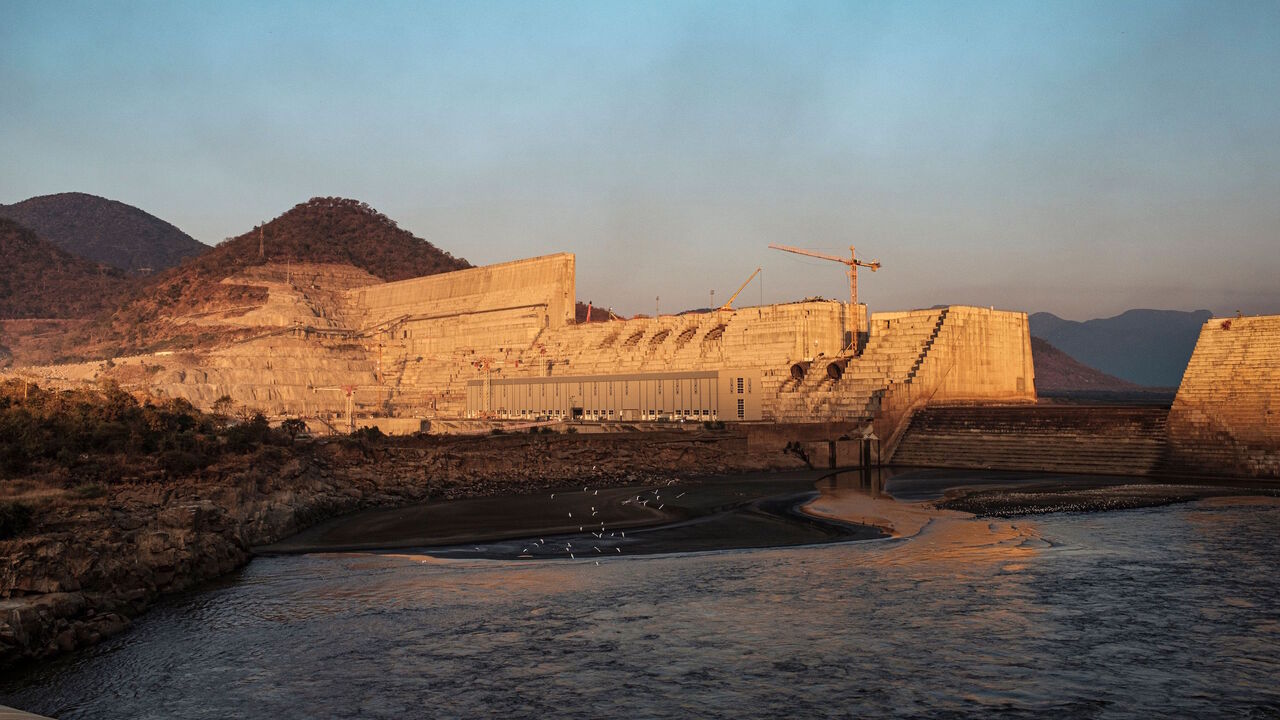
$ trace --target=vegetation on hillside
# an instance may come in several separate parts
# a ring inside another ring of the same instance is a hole
[[[60,474],[77,483],[112,483],[128,477],[157,479],[187,475],[209,465],[227,453],[243,454],[266,444],[285,444],[293,440],[289,431],[272,431],[262,414],[243,411],[234,416],[201,413],[184,400],[140,401],[114,384],[75,390],[49,390],[17,379],[0,383],[0,479],[40,473]]]
[[[580,324],[586,322],[603,322],[611,319],[610,311],[606,308],[592,306],[579,301],[575,307],[575,321]],[[588,310],[590,310],[590,316],[588,319]]]
[[[82,317],[110,307],[120,299],[128,286],[128,280],[120,270],[99,265],[72,255],[40,237],[33,231],[11,220],[0,218],[0,318],[69,318]]]
[[[296,262],[350,264],[385,280],[391,281],[467,268],[471,265],[398,227],[395,222],[360,201],[338,198],[312,198],[259,227],[224,242],[208,252],[156,276],[140,280],[117,310],[102,313],[78,332],[71,335],[58,359],[119,355],[180,347],[206,346],[247,334],[244,329],[219,328],[208,323],[220,313],[240,314],[267,301],[267,290],[260,286],[226,283],[222,280],[258,264]],[[207,314],[197,335],[191,325],[171,323],[170,318]]]
[[[248,266],[271,262],[343,263],[360,268],[384,280],[393,281],[463,269],[472,267],[465,259],[457,258],[401,228],[392,220],[362,201],[334,197],[317,197],[298,205],[262,226],[219,244],[215,250],[193,262],[192,268],[201,274],[224,277]]]
[[[71,192],[36,197],[8,206],[0,205],[0,216],[13,219],[69,253],[88,260],[132,272],[156,272],[178,265],[183,258],[195,256],[207,251],[209,247],[197,241],[173,225],[138,208],[116,201],[84,193]]]

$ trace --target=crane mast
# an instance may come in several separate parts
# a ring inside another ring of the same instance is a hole
[[[732,310],[732,304],[736,298],[758,274],[763,270],[759,266],[748,278],[719,309],[722,310]]]
[[[857,267],[865,267],[875,273],[882,265],[878,260],[864,261],[857,259],[854,245],[849,247],[850,253],[848,258],[839,257],[814,251],[777,244],[770,244],[769,248],[841,263],[847,266],[847,273],[850,289],[850,305],[856,307],[858,303],[857,282]]]

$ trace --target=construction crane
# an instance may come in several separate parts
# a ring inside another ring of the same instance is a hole
[[[491,357],[480,357],[470,363],[475,369],[484,373],[482,388],[482,399],[481,418],[489,418],[493,416],[492,406],[492,376],[495,371],[500,372],[500,368],[494,368],[497,359]]]
[[[355,431],[354,415],[354,393],[359,390],[387,391],[386,387],[382,385],[343,385],[341,386],[307,386],[314,393],[320,391],[339,391],[344,392],[346,400],[346,408],[347,430],[349,433]]]
[[[857,267],[865,267],[874,272],[882,266],[878,259],[868,262],[857,259],[854,246],[850,246],[850,256],[846,258],[824,254],[809,250],[776,244],[769,244],[770,248],[842,263],[848,267],[847,273],[850,287],[850,301],[852,306],[857,306],[858,302],[857,287]]]
[[[761,271],[763,269],[758,266],[752,274],[733,294],[724,305],[719,308],[721,310],[732,310],[732,304],[736,298]]]
[[[341,387],[329,386],[324,387],[314,386],[310,386],[311,392],[326,391],[345,391],[346,401],[347,432],[352,433],[355,429],[353,412],[354,398],[354,393],[358,386],[350,385],[339,386]]]

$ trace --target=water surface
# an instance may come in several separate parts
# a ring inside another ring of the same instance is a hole
[[[299,555],[258,558],[234,579],[156,607],[123,636],[0,686],[0,702],[62,718],[649,717],[1272,717],[1280,715],[1280,564],[1275,550],[1280,508],[1274,501],[1215,501],[1099,514],[1053,514],[1017,521],[938,518],[911,538],[723,551],[565,560],[439,559],[419,552]]]

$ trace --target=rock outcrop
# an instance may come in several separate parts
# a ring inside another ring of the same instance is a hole
[[[31,530],[0,545],[0,667],[59,655],[118,633],[158,598],[218,577],[244,565],[252,556],[251,547],[275,542],[320,521],[360,509],[463,497],[523,493],[568,485],[637,483],[712,473],[796,467],[801,463],[789,454],[749,454],[745,437],[734,433],[647,432],[624,435],[512,435],[477,438],[420,438],[366,446],[347,440],[274,448],[215,467],[201,479],[112,486],[102,498],[62,498],[39,508]]]

